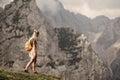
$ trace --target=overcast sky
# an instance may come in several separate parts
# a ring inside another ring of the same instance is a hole
[[[119,16],[120,18],[120,0],[59,0],[64,6],[64,8],[76,13],[80,13],[87,16],[88,17],[93,18],[100,15],[104,15],[110,18],[114,18]],[[54,10],[59,8],[55,8],[57,4],[55,4],[54,0],[37,0],[37,1],[41,8],[42,7],[43,7],[44,4],[47,4],[51,10],[55,11],[57,10]],[[0,6],[4,6],[5,4],[10,2],[12,0],[0,0]]]
[[[100,15],[104,15],[110,18],[114,18],[119,16],[120,18],[120,0],[60,0],[63,4],[65,8],[76,13],[81,13],[89,17],[94,18],[96,16]]]

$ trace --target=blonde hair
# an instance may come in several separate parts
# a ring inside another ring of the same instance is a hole
[[[37,35],[38,36],[39,35],[39,31],[35,30],[34,31],[33,35]]]

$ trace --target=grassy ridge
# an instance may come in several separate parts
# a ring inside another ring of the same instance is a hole
[[[29,73],[19,72],[15,73],[17,72],[12,72],[1,70],[0,71],[0,80],[61,80],[61,79],[54,76],[47,75],[41,74],[35,74]]]

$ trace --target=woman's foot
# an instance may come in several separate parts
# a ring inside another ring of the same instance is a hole
[[[32,73],[39,74],[37,73],[39,72],[35,71]]]
[[[24,70],[24,72],[29,73],[28,70]]]

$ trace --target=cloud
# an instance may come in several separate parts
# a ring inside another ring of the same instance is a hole
[[[85,0],[87,4],[88,4],[90,8],[98,10],[103,9],[120,9],[120,0]]]
[[[74,0],[76,1],[72,0],[60,0],[66,9],[67,9],[76,13],[80,13],[89,17],[93,18],[100,15],[104,15],[110,18],[114,18],[120,16],[120,0]]]
[[[60,8],[60,4],[59,1],[62,2],[63,6],[64,4],[65,9],[67,9],[75,13],[79,13],[87,16],[93,18],[100,15],[104,15],[110,18],[120,17],[120,0],[36,0],[38,7],[44,12],[49,12],[47,13],[51,12],[53,15],[58,12]],[[13,0],[0,0],[0,7],[4,7],[4,6],[12,1]]]
[[[112,9],[110,8],[114,9],[118,9],[119,8],[120,10],[120,0],[74,0],[76,1],[72,0],[58,0],[60,1],[65,5],[79,6],[84,6],[82,5],[87,4],[90,8],[98,10],[101,9],[105,8],[103,9]]]
[[[38,7],[44,12],[49,11],[53,13],[54,14],[55,12],[56,14],[59,9],[59,4],[57,0],[36,0]]]

